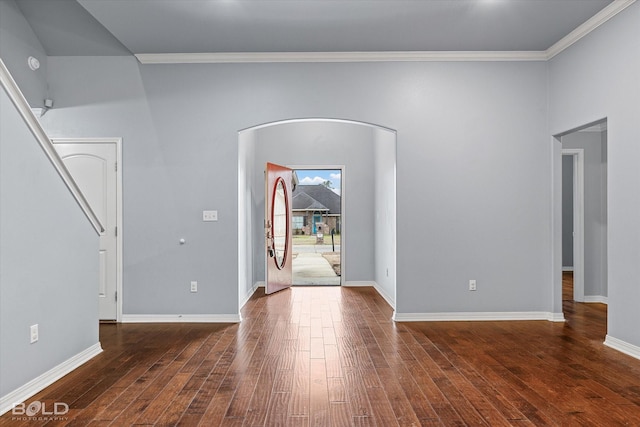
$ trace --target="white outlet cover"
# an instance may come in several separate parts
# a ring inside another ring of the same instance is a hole
[[[218,219],[218,211],[216,210],[204,210],[203,213],[203,221],[207,222],[210,221],[217,221]]]

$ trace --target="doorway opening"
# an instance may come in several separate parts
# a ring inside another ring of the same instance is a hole
[[[341,249],[343,198],[343,188],[342,184],[343,166],[320,167],[310,166],[293,166],[298,183],[293,191],[292,210],[293,285],[341,285],[342,253]]]
[[[396,134],[394,130],[364,122],[325,118],[304,118],[272,122],[240,130],[238,136],[238,299],[240,309],[265,281],[265,193],[264,164],[271,163],[290,166],[295,169],[306,169],[302,165],[315,165],[313,169],[338,169],[349,174],[347,181],[341,176],[343,195],[348,194],[348,201],[343,196],[340,225],[340,279],[343,286],[373,286],[395,310],[396,298]],[[320,213],[316,211],[316,219],[324,220]]]
[[[569,310],[573,303],[607,303],[608,287],[607,276],[608,266],[607,243],[607,123],[605,119],[560,135],[562,162],[562,200],[561,204],[562,216],[562,298],[564,311]]]

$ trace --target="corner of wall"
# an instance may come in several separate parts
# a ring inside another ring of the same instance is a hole
[[[14,77],[25,97],[32,108],[39,108],[44,106],[44,99],[48,97],[47,66],[48,58],[44,48],[29,24],[22,14],[14,0],[0,1],[0,56]],[[27,60],[31,55],[39,61],[40,67],[36,70],[30,69]]]

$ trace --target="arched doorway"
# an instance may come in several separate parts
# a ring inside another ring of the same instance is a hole
[[[344,165],[345,205],[343,219],[342,249],[344,253],[343,277],[345,286],[372,285],[393,307],[396,293],[396,237],[396,132],[387,128],[362,122],[337,119],[312,118],[279,121],[256,126],[239,131],[238,174],[239,306],[242,306],[264,279],[263,241],[264,199],[263,168],[267,161],[285,165]]]

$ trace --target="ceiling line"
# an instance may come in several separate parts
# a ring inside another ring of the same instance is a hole
[[[615,0],[610,4],[608,5],[595,15],[586,21],[566,36],[547,49],[546,53],[549,60],[566,49],[593,31],[600,26],[637,1],[635,0]]]
[[[217,63],[311,63],[344,62],[395,62],[466,61],[470,62],[493,61],[548,61],[590,33],[628,7],[637,0],[615,0],[599,12],[546,50],[542,51],[390,51],[368,52],[254,52],[186,53],[139,53],[134,55],[141,64],[194,64]]]
[[[145,64],[213,63],[278,63],[287,62],[291,63],[300,62],[412,62],[437,61],[546,61],[546,53],[542,51],[525,51],[519,52],[505,51],[384,51],[382,52],[250,52],[242,53],[238,52],[220,53],[173,53],[151,54],[135,54],[140,63]]]

